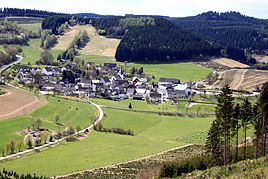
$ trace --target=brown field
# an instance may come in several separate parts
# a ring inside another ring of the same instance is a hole
[[[268,56],[255,56],[256,60],[259,62],[263,62],[268,63]]]
[[[119,44],[120,40],[116,39],[108,38],[101,36],[98,35],[95,28],[90,25],[76,25],[76,26],[69,28],[71,29],[67,32],[63,34],[65,35],[58,36],[58,42],[54,48],[52,49],[57,50],[63,50],[67,49],[70,43],[74,38],[78,32],[85,29],[90,37],[90,40],[86,47],[79,51],[83,54],[88,55],[106,56],[113,57],[114,58],[117,47]]]
[[[0,86],[1,89],[3,89],[8,92],[5,94],[0,96],[0,102],[1,106],[0,111],[0,120],[2,120],[16,117],[21,116],[29,112],[43,104],[47,103],[47,101],[41,98],[35,96],[30,93],[19,90],[5,86]]]
[[[231,89],[252,91],[258,88],[261,88],[263,84],[264,83],[268,81],[268,71],[263,70],[245,69],[238,69],[234,70],[230,70],[226,71],[222,74],[222,79],[217,81],[214,85],[216,87],[222,87],[226,84],[230,85],[230,87]]]
[[[211,60],[222,65],[233,68],[237,67],[244,68],[249,67],[248,65],[241,63],[231,59],[225,58],[218,58],[213,60]]]

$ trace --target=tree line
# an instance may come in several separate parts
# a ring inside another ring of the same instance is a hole
[[[4,168],[0,170],[0,178],[3,179],[8,179],[12,178],[21,179],[48,179],[47,177],[43,176],[38,176],[35,174],[31,175],[33,174],[19,174],[14,171],[10,171],[5,169],[6,168]]]
[[[69,49],[67,49],[59,54],[57,58],[57,60],[62,60],[62,59],[66,60],[70,60],[73,61],[75,57],[78,53],[78,50],[85,47],[86,45],[90,40],[90,38],[86,30],[82,30],[84,31],[80,31],[75,37],[68,48]]]
[[[221,93],[218,97],[218,103],[216,107],[216,119],[213,121],[209,130],[205,147],[207,152],[180,161],[176,161],[165,163],[161,168],[159,175],[161,177],[175,178],[184,174],[197,170],[205,170],[214,166],[228,165],[228,164],[251,158],[256,158],[266,155],[267,123],[268,119],[268,86],[264,85],[262,91],[255,104],[253,104],[246,98],[241,104],[237,103],[235,105],[230,88],[226,86],[223,88]],[[252,145],[247,145],[247,133],[250,128],[254,131],[255,138]],[[241,132],[244,139],[240,147],[239,145],[239,132]]]
[[[247,132],[249,128],[253,128],[255,136],[255,157],[264,156],[266,155],[266,149],[268,112],[268,87],[264,85],[261,93],[256,103],[252,104],[246,97],[242,104],[235,104],[233,101],[232,93],[229,87],[225,86],[222,91],[218,98],[218,103],[216,107],[216,118],[213,122],[208,133],[206,144],[207,151],[210,152],[215,159],[220,164],[226,165],[231,162],[238,160],[238,149],[239,131],[242,130],[244,134],[244,140],[243,146],[244,154],[243,159],[247,159]],[[235,151],[233,155],[231,139],[235,138]]]
[[[9,8],[5,7],[6,8],[0,8],[0,17],[14,16],[18,16],[35,17],[45,18],[49,16],[64,14],[63,13],[59,13],[44,11],[40,10],[28,9],[12,8]]]
[[[255,50],[262,50],[267,49],[268,45],[267,36],[267,31],[266,27],[268,23],[264,20],[246,16],[241,14],[237,12],[233,12],[219,13],[210,11],[210,12],[200,14],[196,16],[181,18],[170,18],[170,20],[179,26],[183,27],[201,35],[207,38],[207,39],[224,47],[231,46],[239,48]]]
[[[27,44],[29,38],[36,38],[40,36],[39,34],[30,30],[23,29],[22,27],[19,27],[17,21],[13,22],[7,20],[9,19],[5,18],[2,22],[0,19],[0,44]]]

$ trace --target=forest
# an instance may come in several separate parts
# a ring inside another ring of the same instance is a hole
[[[159,18],[154,18],[154,21],[150,23],[152,24],[140,26],[130,27],[127,32],[123,37],[117,49],[115,58],[119,61],[127,61],[149,63],[156,62],[160,62],[169,63],[182,60],[191,59],[195,56],[215,56],[219,55],[220,47],[213,44],[211,44],[204,39],[188,31],[177,26],[165,19]]]
[[[49,16],[58,15],[62,14],[63,13],[59,13],[44,11],[40,10],[28,9],[12,8],[0,8],[0,17],[15,16],[19,16],[32,17],[36,17],[45,18]]]
[[[237,12],[233,12],[219,13],[210,11],[210,12],[200,14],[196,16],[181,18],[170,18],[170,20],[179,26],[183,27],[203,36],[209,40],[214,42],[225,47],[227,46],[231,46],[244,49],[255,50],[263,50],[268,48],[268,42],[267,38],[268,33],[267,26],[267,21],[243,15]]]

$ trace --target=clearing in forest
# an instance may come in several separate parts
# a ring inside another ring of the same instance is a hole
[[[213,60],[211,60],[222,65],[227,66],[233,68],[238,67],[242,68],[246,68],[250,66],[247,65],[234,60],[226,58],[218,58]]]
[[[97,34],[96,30],[93,26],[89,25],[78,25],[71,27],[68,31],[63,34],[65,35],[58,36],[58,42],[54,48],[52,49],[57,50],[66,50],[69,46],[71,42],[78,33],[82,30],[86,30],[90,38],[90,40],[86,46],[80,51],[82,54],[89,55],[103,56],[114,57],[118,45],[120,41],[119,39],[106,38]]]

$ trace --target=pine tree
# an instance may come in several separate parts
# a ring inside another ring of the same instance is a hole
[[[223,141],[222,136],[222,132],[221,125],[220,125],[218,120],[217,119],[213,121],[210,128],[208,132],[208,135],[206,141],[206,148],[207,152],[213,153],[212,154],[215,159],[215,161],[220,161],[220,159],[222,155],[222,145]]]
[[[251,124],[252,124],[255,130],[254,135],[255,133],[256,139],[255,146],[256,144],[255,151],[255,156],[257,159],[259,155],[258,155],[259,139],[261,135],[262,129],[262,116],[259,110],[259,106],[257,102],[253,107],[252,110],[252,116],[253,114]]]
[[[232,127],[232,131],[233,135],[236,135],[236,146],[235,159],[237,162],[238,158],[238,140],[239,128],[241,127],[240,123],[241,117],[240,105],[238,104],[236,104],[234,108],[233,114]]]
[[[248,98],[246,98],[243,102],[241,106],[241,125],[244,131],[244,159],[246,159],[246,133],[248,128],[248,124],[249,125],[252,118],[252,109],[251,104],[248,100]]]
[[[232,93],[228,85],[226,85],[222,90],[222,91],[218,98],[218,103],[216,107],[216,112],[215,110],[217,121],[218,119],[223,128],[224,140],[224,165],[227,165],[228,163],[228,147],[230,131],[231,124],[230,120],[231,121],[233,114],[233,98],[231,95]]]
[[[264,85],[261,93],[258,99],[258,103],[260,108],[260,111],[262,115],[262,146],[263,144],[262,151],[262,155],[265,156],[266,150],[265,152],[266,146],[266,132],[267,126],[268,110],[268,87],[265,85]]]

